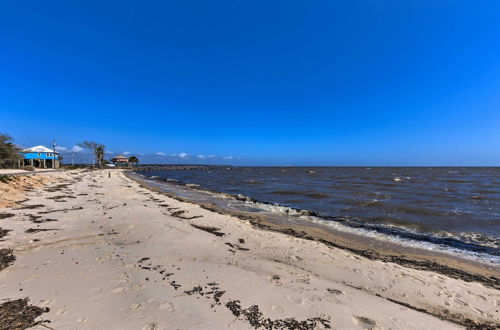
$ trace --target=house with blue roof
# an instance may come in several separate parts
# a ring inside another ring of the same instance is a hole
[[[59,153],[44,146],[40,145],[29,148],[24,149],[19,153],[24,157],[20,162],[20,166],[32,166],[36,168],[60,168],[60,160]]]

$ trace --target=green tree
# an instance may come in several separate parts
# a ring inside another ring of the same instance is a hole
[[[96,164],[99,168],[103,167],[105,152],[105,145],[92,141],[84,141],[78,144],[78,146],[79,146],[90,151],[94,156]]]
[[[9,135],[5,134],[0,134],[0,168],[14,167],[18,167],[18,161],[23,157],[19,154],[20,150],[14,143],[12,139]]]
[[[135,156],[132,156],[128,158],[129,163],[137,165],[139,163],[139,159]]]

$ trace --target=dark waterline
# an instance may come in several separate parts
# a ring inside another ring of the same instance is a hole
[[[184,184],[197,184],[201,188],[235,195],[240,194],[258,200],[315,212],[330,220],[342,217],[349,226],[369,228],[389,234],[399,234],[398,229],[407,230],[406,235],[411,238],[437,243],[443,243],[458,248],[499,255],[500,243],[500,168],[472,167],[459,168],[455,167],[420,168],[410,167],[365,168],[357,167],[216,167],[194,170],[183,170],[179,169],[140,171],[144,176],[175,180]]]

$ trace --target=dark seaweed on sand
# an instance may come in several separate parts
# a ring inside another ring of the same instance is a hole
[[[0,228],[0,239],[7,235],[11,230]]]
[[[189,220],[202,217],[203,216],[191,216],[189,217],[185,216],[181,216],[187,211],[181,210],[171,213],[170,215],[178,218],[183,219]]]
[[[193,226],[193,227],[210,233],[217,236],[224,236],[225,234],[225,233],[218,231],[221,229],[214,227],[207,226],[203,226],[192,224],[190,225]]]
[[[72,199],[76,198],[76,197],[69,195],[57,195],[59,196],[47,197],[47,199],[51,199],[56,200],[67,198],[72,198]]]
[[[29,304],[29,298],[23,298],[25,299],[10,300],[0,305],[0,329],[3,330],[25,329],[39,325],[51,321],[36,321],[34,320],[44,313],[49,312],[49,308],[43,308]]]
[[[20,207],[16,208],[19,209],[32,209],[44,207],[46,205],[36,204],[34,205],[27,205]]]
[[[324,328],[329,329],[331,328],[329,320],[323,318],[317,317],[310,318],[306,320],[301,321],[291,318],[271,320],[270,318],[265,318],[257,305],[253,305],[245,309],[242,308],[239,300],[231,300],[226,303],[226,307],[238,318],[243,317],[250,325],[256,329],[260,328],[269,329],[281,329],[304,330],[310,330],[314,329],[321,324]]]
[[[58,230],[56,229],[49,228],[49,229],[36,228],[30,228],[26,230],[25,229],[25,233],[35,233],[45,231],[47,231]]]
[[[34,222],[32,223],[38,223],[36,224],[50,222],[59,221],[55,219],[35,219],[30,221]]]
[[[11,265],[15,260],[16,259],[14,255],[13,254],[12,255],[13,251],[12,249],[0,249],[0,271]]]
[[[213,301],[209,307],[213,308],[217,305],[221,305],[220,299],[224,294],[226,291],[220,289],[217,283],[211,283],[207,283],[207,286],[203,287],[199,285],[194,287],[192,288],[194,289],[184,291],[184,294],[189,295],[194,295],[196,294],[201,296],[205,296],[210,299],[210,298],[214,300]]]
[[[57,212],[64,212],[68,211],[77,210],[83,209],[83,207],[79,206],[81,207],[75,207],[71,208],[61,209],[46,211],[42,211],[38,213],[40,214],[45,214]]]
[[[9,213],[0,213],[0,219],[4,219],[9,218],[15,216],[15,214]]]

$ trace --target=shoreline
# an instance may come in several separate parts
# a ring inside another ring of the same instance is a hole
[[[490,329],[498,328],[500,291],[490,286],[442,275],[433,271],[404,267],[399,264],[365,256],[309,239],[294,228],[296,236],[285,228],[267,228],[268,223],[258,222],[263,228],[256,227],[255,221],[240,215],[220,214],[205,206],[183,201],[143,186],[127,177],[123,171],[109,170],[85,171],[78,170],[40,175],[50,177],[45,185],[25,191],[15,205],[1,208],[1,227],[8,231],[0,243],[2,249],[11,249],[13,258],[0,273],[0,296],[5,299],[22,299],[29,297],[32,304],[44,309],[42,318],[55,328],[108,329],[223,328],[252,329],[258,326],[265,328],[323,329],[328,327],[343,329],[389,328]]]
[[[316,227],[322,227],[329,231],[335,232],[342,236],[352,233],[350,238],[358,236],[367,236],[386,242],[390,241],[396,245],[403,245],[412,250],[425,250],[440,254],[450,254],[461,259],[467,259],[496,269],[500,264],[500,251],[498,247],[498,238],[477,232],[463,232],[418,230],[418,225],[413,223],[395,222],[366,222],[353,216],[322,213],[307,207],[300,208],[283,203],[257,199],[251,194],[240,194],[228,192],[223,186],[218,190],[197,184],[183,182],[176,179],[159,176],[148,176],[147,171],[141,170],[135,170],[131,172],[144,179],[160,183],[168,191],[173,192],[169,187],[176,187],[173,193],[200,203],[200,199],[212,198],[214,204],[227,208],[221,200],[232,200],[230,209],[249,211],[260,214],[265,214],[275,222],[281,217],[284,223],[298,223],[309,227],[314,223]],[[197,196],[190,192],[197,192]],[[229,191],[238,191],[233,189]]]
[[[500,289],[500,270],[491,265],[468,259],[436,251],[430,251],[419,248],[408,247],[392,242],[383,242],[379,240],[358,234],[343,232],[314,223],[307,224],[305,220],[298,224],[272,221],[273,219],[251,212],[225,209],[214,204],[200,203],[162,190],[157,186],[149,184],[144,179],[153,180],[147,177],[141,178],[133,171],[124,174],[144,187],[166,195],[179,201],[196,204],[207,210],[218,213],[233,216],[243,220],[247,220],[256,228],[283,233],[294,237],[321,242],[326,245],[345,250],[372,260],[380,260],[386,262],[392,262],[415,269],[433,271],[445,275],[471,282],[475,281],[496,289]],[[209,193],[219,193],[209,191]]]

